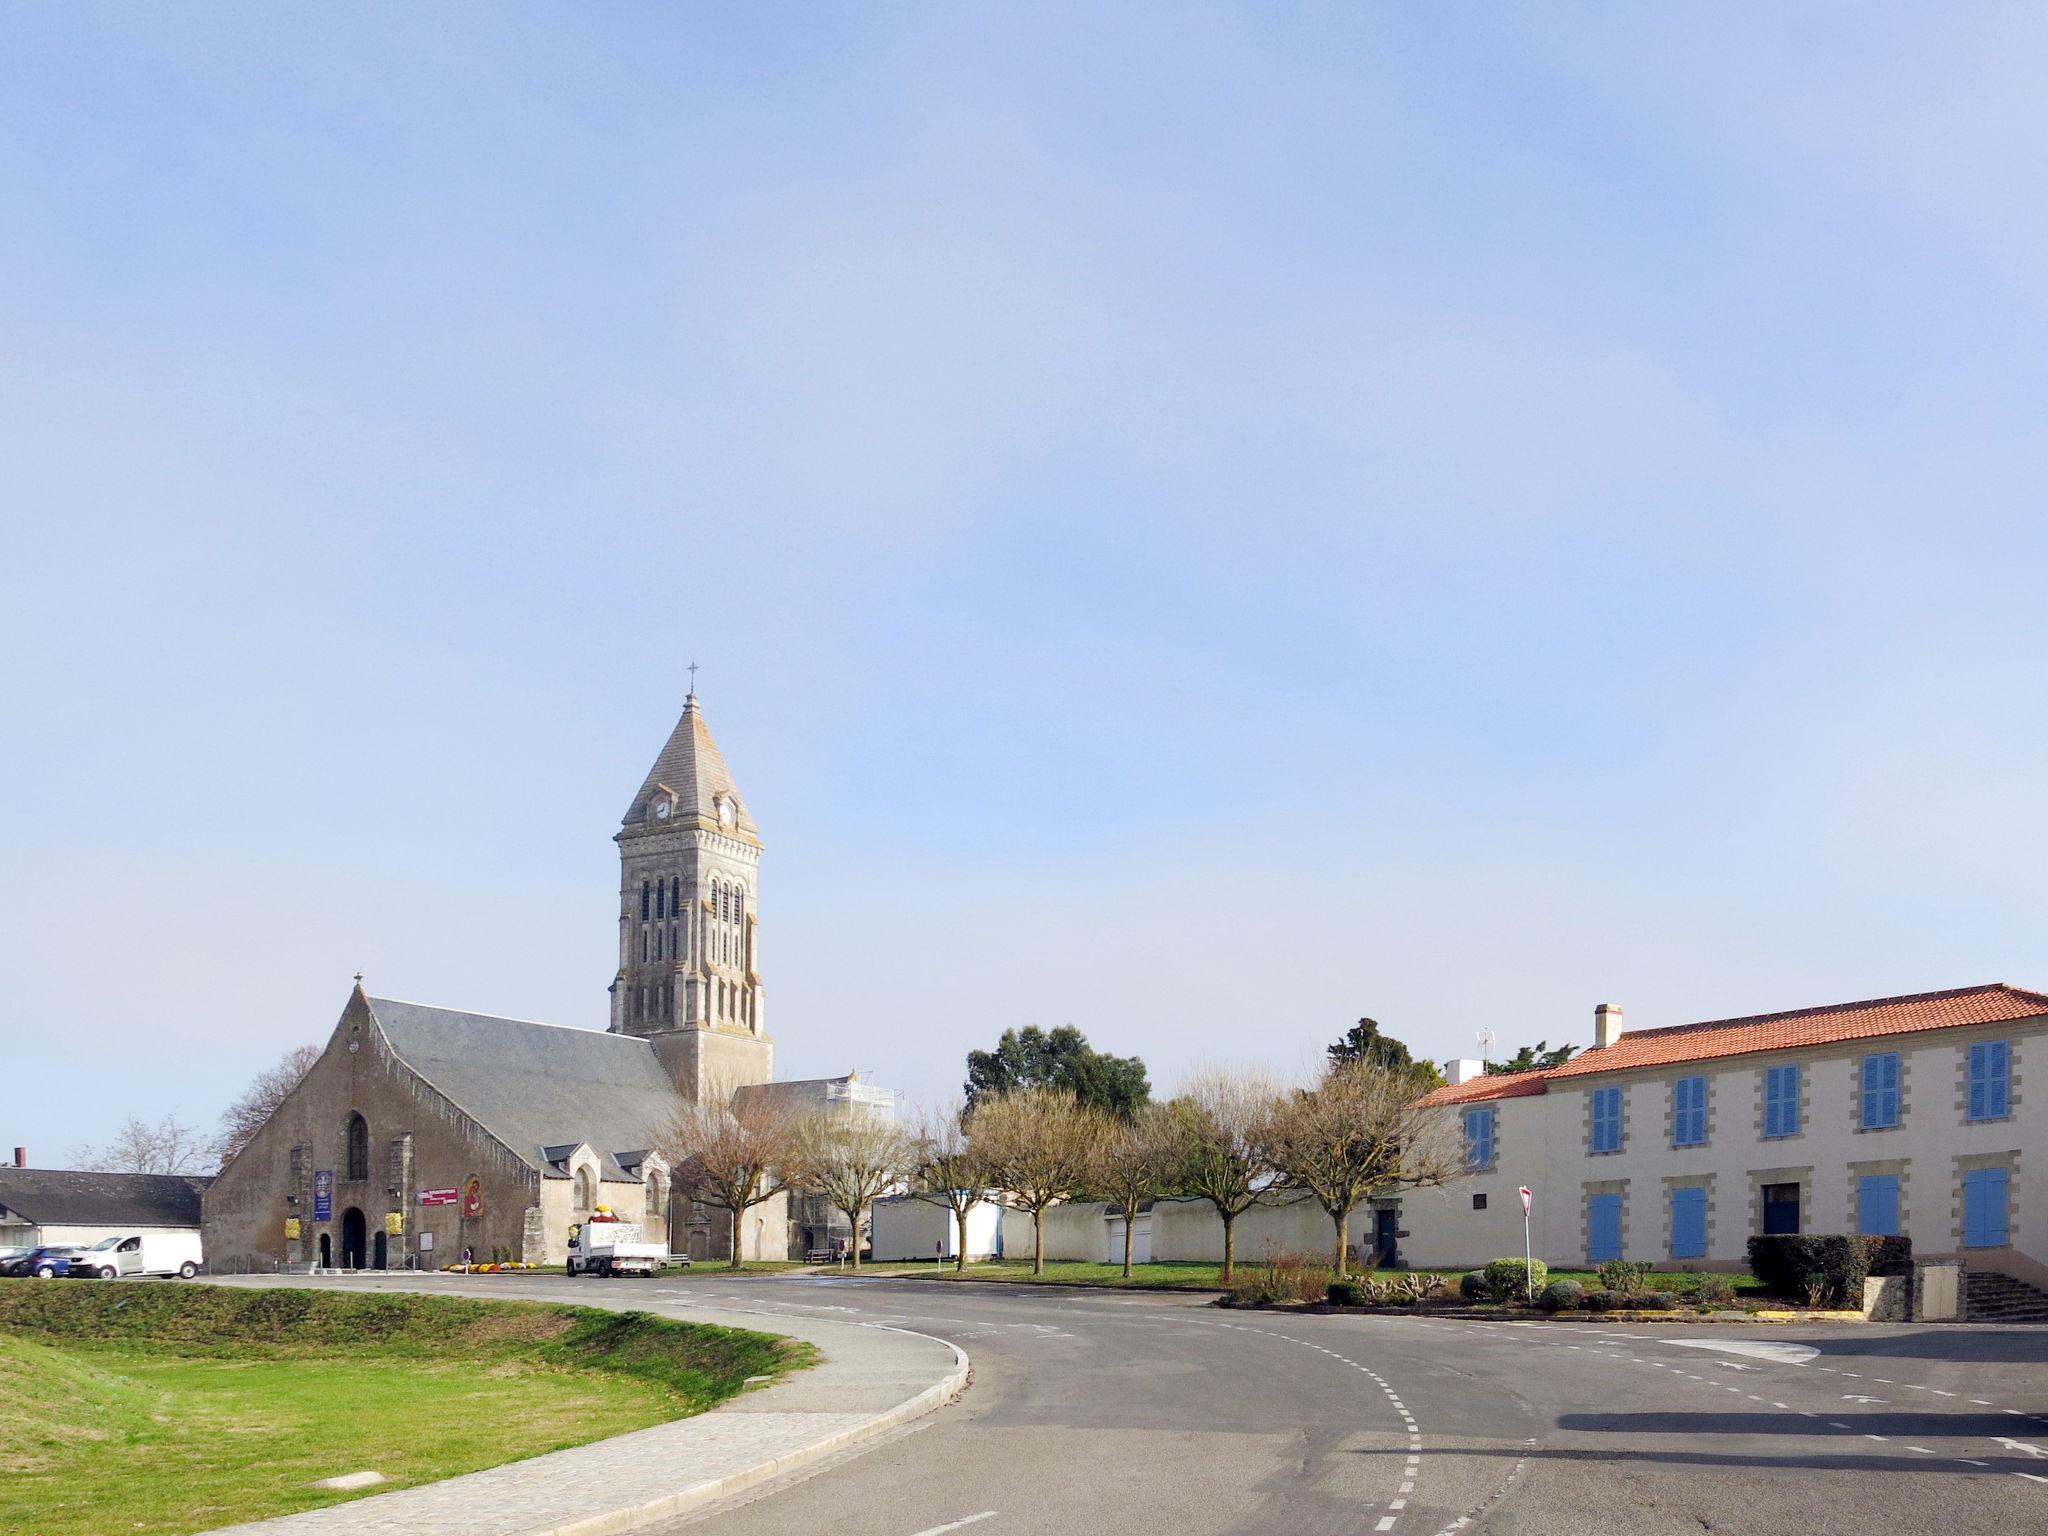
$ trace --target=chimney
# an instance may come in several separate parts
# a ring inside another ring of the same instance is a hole
[[[1623,1009],[1618,1005],[1602,1003],[1595,1008],[1594,1041],[1595,1048],[1606,1048],[1618,1042],[1624,1031]]]
[[[1484,1072],[1484,1063],[1476,1059],[1462,1058],[1452,1060],[1446,1063],[1446,1074],[1450,1085],[1461,1085],[1482,1076]]]
[[[17,1168],[24,1168],[28,1167],[25,1147],[17,1146],[13,1149],[13,1166]]]

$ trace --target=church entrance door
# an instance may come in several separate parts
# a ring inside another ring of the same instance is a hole
[[[322,1232],[319,1236],[319,1266],[324,1269],[333,1267],[331,1236],[328,1232]]]
[[[380,1229],[374,1235],[373,1255],[371,1267],[379,1271],[387,1269],[388,1243],[387,1233]]]
[[[349,1207],[342,1217],[342,1267],[348,1269],[365,1269],[367,1227],[365,1215],[360,1208]]]

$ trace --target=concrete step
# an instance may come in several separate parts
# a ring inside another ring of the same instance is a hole
[[[1993,1322],[2048,1322],[2048,1293],[2004,1274],[1986,1271],[1966,1271],[1964,1277],[1963,1314],[1966,1320]]]

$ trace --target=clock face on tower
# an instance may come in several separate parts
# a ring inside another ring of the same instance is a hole
[[[718,804],[718,817],[722,826],[729,828],[736,823],[736,811],[734,803],[729,799],[721,799]]]
[[[656,819],[665,820],[670,814],[671,807],[667,800],[656,801],[653,812]]]

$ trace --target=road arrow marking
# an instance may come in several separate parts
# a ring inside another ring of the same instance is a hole
[[[1994,1437],[1996,1443],[2008,1450],[2025,1452],[2031,1457],[2048,1457],[2048,1450],[2031,1444],[2004,1437]]]
[[[1885,1404],[1888,1400],[1863,1395],[1851,1394],[1844,1394],[1842,1400],[1863,1404]]]

